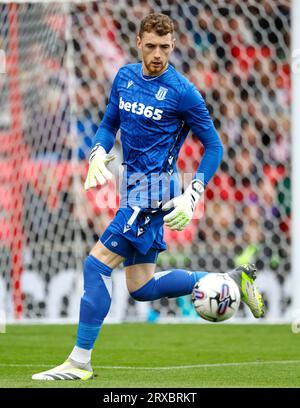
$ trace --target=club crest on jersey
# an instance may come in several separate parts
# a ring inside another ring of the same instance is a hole
[[[127,89],[131,87],[133,85],[133,81],[131,80],[129,80],[127,84]]]
[[[158,91],[155,96],[157,100],[164,100],[168,91],[168,89],[163,87],[160,87]]]

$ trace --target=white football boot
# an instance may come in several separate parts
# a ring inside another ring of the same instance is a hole
[[[51,380],[49,381],[58,380],[81,380],[85,381],[93,378],[93,371],[91,367],[90,363],[86,364],[80,364],[69,358],[69,359],[62,364],[52,369],[32,375],[32,380]]]

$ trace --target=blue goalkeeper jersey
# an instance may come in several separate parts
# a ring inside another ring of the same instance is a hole
[[[108,152],[114,144],[116,132],[120,128],[121,140],[123,152],[123,163],[125,171],[121,188],[121,206],[132,206],[137,205],[144,208],[155,208],[154,202],[163,202],[181,193],[177,176],[176,163],[180,149],[190,129],[197,136],[204,146],[205,152],[197,172],[197,179],[202,176],[205,186],[216,170],[222,158],[223,149],[222,145],[201,95],[194,85],[170,65],[162,75],[156,77],[143,75],[141,63],[126,65],[120,69],[114,81],[105,115],[96,134],[95,143],[99,143]],[[150,193],[150,189],[155,190],[155,194]],[[168,191],[164,198],[164,191]]]

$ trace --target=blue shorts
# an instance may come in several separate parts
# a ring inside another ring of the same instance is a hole
[[[167,213],[161,210],[154,212],[146,210],[142,210],[137,207],[133,208],[128,207],[126,208],[120,208],[113,220],[101,236],[100,240],[104,246],[113,252],[125,258],[124,266],[127,266],[142,263],[156,263],[159,252],[164,251],[167,247],[163,237],[163,218]]]

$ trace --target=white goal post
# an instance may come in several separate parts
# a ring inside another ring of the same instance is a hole
[[[300,27],[299,23],[300,15],[300,4],[298,0],[293,0],[292,3],[292,50],[291,54],[292,58],[292,89],[291,122],[292,146],[292,227],[292,270],[293,292],[293,308],[299,320],[300,314],[300,213],[298,210],[300,207],[300,185],[298,177],[300,173],[300,95]]]

